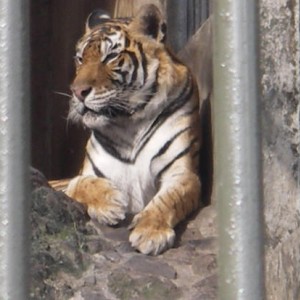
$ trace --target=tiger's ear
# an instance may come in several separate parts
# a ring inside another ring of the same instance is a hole
[[[152,4],[148,4],[150,5],[145,5],[141,7],[133,21],[131,25],[134,29],[136,31],[142,34],[150,37],[160,42],[165,42],[166,38],[166,34],[167,28],[165,20],[161,12],[158,7]]]
[[[111,19],[111,17],[106,11],[99,9],[100,10],[95,10],[88,16],[85,29],[86,29],[86,33],[88,33],[95,27],[101,24],[106,22],[107,20]]]

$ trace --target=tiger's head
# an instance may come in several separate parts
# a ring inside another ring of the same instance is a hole
[[[132,118],[147,105],[147,102],[158,89],[158,74],[163,55],[167,51],[164,44],[166,33],[166,24],[158,8],[153,5],[146,5],[139,12],[136,17],[129,19],[112,19],[101,11],[94,11],[88,18],[86,24],[86,31],[82,38],[77,42],[75,59],[76,69],[76,75],[71,86],[73,95],[71,100],[69,117],[75,121],[80,121],[89,128],[94,129],[119,118]]]

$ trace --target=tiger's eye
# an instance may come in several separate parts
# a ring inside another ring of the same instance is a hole
[[[120,54],[117,53],[112,53],[108,54],[102,62],[105,64],[112,61],[113,60]]]

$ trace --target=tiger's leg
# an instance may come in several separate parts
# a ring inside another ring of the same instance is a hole
[[[89,215],[92,219],[97,219],[100,223],[105,224],[114,225],[125,218],[126,207],[126,203],[123,197],[121,192],[114,186],[112,182],[107,179],[94,176],[78,176],[71,180],[65,193],[70,197],[81,203],[87,207],[87,211]]]
[[[144,254],[156,255],[165,250],[173,246],[175,235],[174,229],[175,225],[186,217],[190,213],[198,207],[201,185],[198,177],[192,172],[186,169],[183,173],[181,172],[173,175],[171,174],[164,177],[160,189],[153,199],[149,203],[144,210],[137,214],[134,218],[131,227],[133,229],[129,238],[132,245],[134,247]]]

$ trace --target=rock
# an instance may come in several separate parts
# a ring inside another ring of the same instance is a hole
[[[108,287],[113,294],[116,295],[117,299],[127,300],[133,300],[135,299],[140,300],[153,299],[157,300],[174,299],[179,299],[181,293],[175,285],[170,281],[166,279],[163,280],[156,277],[149,276],[145,276],[141,278],[135,278],[131,276],[125,272],[119,272],[117,271],[112,273],[109,277]]]
[[[116,263],[120,262],[121,258],[121,255],[114,251],[107,251],[104,253],[104,257],[108,260],[112,262]]]
[[[95,275],[91,275],[91,276],[86,277],[84,281],[84,285],[87,286],[92,286],[96,285],[97,281],[96,277]]]
[[[32,228],[32,252],[31,256],[32,274],[31,292],[30,299],[49,299],[64,300],[69,299],[80,300],[102,299],[106,300],[127,299],[189,299],[190,291],[196,294],[199,278],[210,278],[212,274],[216,275],[213,258],[216,254],[215,237],[202,238],[199,230],[194,226],[188,226],[189,222],[183,223],[178,227],[178,232],[182,231],[177,247],[169,250],[157,257],[146,256],[136,252],[130,245],[128,241],[129,232],[127,227],[130,217],[123,225],[111,227],[104,226],[90,220],[82,206],[64,195],[51,189],[38,171],[34,171],[34,181],[40,184],[33,183],[31,220]],[[201,287],[205,296],[216,287]],[[192,222],[197,223],[197,215]],[[37,176],[41,176],[40,180]]]
[[[197,228],[199,229],[201,236],[205,238],[214,236],[215,238],[217,235],[217,214],[216,210],[215,205],[211,205],[202,209],[201,211],[195,220],[194,224],[191,225],[193,225]]]
[[[191,240],[187,243],[196,249],[197,253],[205,254],[214,252],[215,254],[217,251],[217,238],[215,237],[211,237],[202,239],[195,240]]]
[[[48,280],[55,280],[56,275],[61,271],[77,276],[82,273],[88,264],[88,260],[83,261],[83,252],[81,248],[81,244],[85,239],[78,229],[84,227],[85,223],[88,219],[85,211],[81,205],[73,201],[61,193],[52,190],[39,172],[32,168],[32,206],[30,219],[31,223],[31,272],[32,278],[31,299],[51,299],[53,293],[55,293],[55,287],[45,282]],[[64,288],[64,294],[70,296],[67,288]]]
[[[33,190],[37,188],[42,186],[46,186],[49,187],[48,181],[47,180],[43,174],[39,171],[38,170],[31,167],[30,170],[30,175],[31,189]]]
[[[131,258],[125,263],[125,267],[126,267],[133,271],[152,275],[157,276],[161,276],[170,279],[175,279],[177,275],[177,274],[173,267],[159,259],[155,259],[151,257],[146,257],[143,255],[136,255]]]
[[[102,240],[98,237],[93,237],[91,238],[87,238],[83,246],[84,251],[90,254],[93,254],[98,253],[102,251],[104,247],[103,244],[104,244]]]
[[[200,255],[194,258],[192,262],[192,268],[193,272],[199,276],[198,278],[203,278],[203,279],[216,273],[217,263],[216,259],[216,255],[212,254],[207,254],[205,255]],[[205,277],[202,277],[204,273]],[[205,272],[202,271],[205,270]]]
[[[127,242],[129,238],[129,230],[125,227],[112,227],[101,225],[99,227],[103,233],[106,238],[116,241],[120,241]]]
[[[84,300],[110,300],[104,296],[99,290],[98,292],[86,290],[81,293],[81,299]],[[74,298],[72,299],[76,300],[78,299]]]
[[[216,275],[212,275],[203,279],[196,283],[193,287],[194,288],[198,291],[190,297],[192,298],[190,299],[197,300],[213,300],[217,299],[217,277]]]

